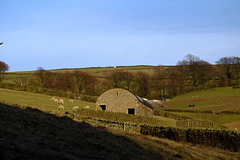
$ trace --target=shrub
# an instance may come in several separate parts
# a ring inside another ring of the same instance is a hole
[[[172,140],[186,142],[190,142],[194,144],[201,144],[207,146],[218,147],[224,149],[228,149],[234,151],[239,151],[240,149],[240,134],[234,131],[221,130],[203,129],[180,129],[169,127],[164,127],[145,125],[140,125],[140,133],[142,134],[155,136],[163,138],[167,138]]]

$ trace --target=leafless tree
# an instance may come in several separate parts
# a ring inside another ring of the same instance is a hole
[[[181,70],[186,76],[188,81],[192,82],[191,83],[195,88],[196,90],[199,86],[203,86],[206,81],[208,80],[208,76],[212,68],[212,65],[209,63],[205,61],[200,59],[199,57],[189,54],[188,55],[184,57],[186,58],[183,60],[178,62],[178,66],[180,66]]]
[[[141,71],[134,74],[134,84],[135,92],[134,90],[135,94],[136,94],[142,97],[146,97],[149,93],[149,86],[150,76],[146,73]]]
[[[131,72],[125,71],[111,71],[108,77],[110,81],[111,81],[113,86],[116,88],[122,88],[128,90],[130,90],[133,79],[133,74]]]
[[[9,66],[5,63],[6,62],[0,61],[0,81],[2,81],[4,77],[5,72],[9,70]]]
[[[223,78],[225,81],[225,86],[230,86],[233,80],[235,80],[235,85],[239,85],[240,69],[240,58],[238,57],[224,57],[222,58],[221,58],[215,63],[219,65],[219,66],[222,71]]]

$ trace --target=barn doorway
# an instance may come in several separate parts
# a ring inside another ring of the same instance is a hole
[[[102,110],[106,110],[106,105],[100,105],[100,106]]]
[[[133,115],[135,115],[135,109],[133,108],[128,108],[128,114]]]

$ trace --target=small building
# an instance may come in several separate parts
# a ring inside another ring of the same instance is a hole
[[[142,116],[153,117],[153,107],[146,101],[142,98],[136,95],[135,95],[128,91],[123,89],[117,88],[113,89],[111,89],[105,92],[102,95],[101,94],[97,100],[96,105],[96,109],[99,110],[104,110],[113,112],[117,112],[135,115]]]

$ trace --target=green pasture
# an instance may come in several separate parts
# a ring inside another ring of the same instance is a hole
[[[213,122],[217,125],[219,124],[225,126],[229,129],[231,129],[238,128],[236,129],[240,130],[240,123],[233,123],[235,124],[230,126],[232,127],[229,127],[228,124],[230,124],[234,122],[240,122],[240,115],[238,114],[219,114],[203,113],[192,113],[183,112],[179,113],[179,114],[187,116],[193,117],[204,120],[209,120]]]
[[[37,108],[44,111],[56,111],[59,104],[55,103],[51,101],[52,96],[45,95],[36,93],[32,93],[28,92],[20,91],[5,89],[0,88],[0,102],[11,105],[16,105],[20,106],[25,107],[29,106],[33,108]],[[95,109],[95,103],[87,102],[78,100],[74,100],[73,104],[69,102],[69,99],[65,98],[63,98],[64,102],[63,107],[64,105],[64,111],[71,110],[73,106],[79,106],[79,108],[83,108],[85,106],[89,106],[91,110],[92,109]],[[54,97],[59,99],[61,97]]]
[[[210,120],[217,124],[224,125],[230,129],[237,128],[240,130],[240,114],[217,114],[223,111],[240,111],[240,89],[224,88],[218,88],[216,89],[207,90],[201,91],[197,91],[175,97],[171,101],[167,103],[167,108],[162,109],[174,109],[202,111],[206,110],[213,111],[213,113],[198,113],[178,112],[174,112],[174,113],[192,117],[199,119],[206,120]],[[57,110],[58,104],[52,102],[51,100],[52,96],[35,93],[5,89],[0,89],[0,102],[12,105],[16,105],[20,106],[25,107],[29,106],[33,108],[37,108],[44,111],[63,112]],[[79,100],[74,100],[74,103],[70,103],[68,98],[63,98],[65,103],[64,104],[65,111],[70,111],[73,106],[79,106],[79,108],[83,108],[85,106],[90,106],[90,109],[95,109],[95,103],[87,102]],[[171,126],[175,126],[175,120],[168,118],[161,117],[156,116],[153,117],[162,120],[166,125]],[[195,107],[188,107],[189,104],[195,104]],[[61,97],[54,97],[59,99]]]
[[[161,123],[165,126],[174,127],[176,127],[176,121],[178,120],[173,119],[160,116],[156,116],[152,117],[155,118],[161,121],[163,122]]]
[[[58,104],[51,101],[52,96],[45,95],[41,94],[28,92],[20,91],[5,89],[0,88],[0,102],[11,105],[16,105],[22,107],[30,107],[39,109],[43,111],[47,111],[53,113],[62,113],[66,111],[70,111],[71,110],[73,106],[79,106],[79,108],[84,108],[84,106],[89,106],[91,110],[95,110],[96,106],[95,103],[87,102],[78,100],[74,100],[74,103],[70,103],[68,98],[63,98],[64,102],[63,107],[64,105],[64,111],[60,110],[57,109],[58,106],[63,104]],[[175,127],[176,125],[176,120],[168,118],[158,116],[154,116],[154,118],[150,120],[155,121],[160,121],[162,125],[167,126]],[[113,117],[119,115],[117,114],[112,114]],[[58,99],[62,97],[54,97]],[[144,119],[145,118],[140,118],[140,120]],[[130,115],[125,115],[128,116]]]
[[[173,109],[202,110],[210,110],[214,112],[229,111],[236,111],[240,110],[240,89],[234,89],[230,87],[226,88],[225,87],[223,88],[219,88],[204,90],[199,91],[195,91],[175,97],[169,102],[167,103],[168,109]],[[193,104],[196,106],[194,107],[188,107],[189,104]]]
[[[199,119],[212,121],[217,125],[219,124],[225,126],[229,129],[233,129],[236,128],[240,130],[240,114],[225,114],[223,113],[219,114],[220,112],[225,111],[239,112],[240,110],[240,88],[234,89],[230,87],[225,87],[223,88],[219,88],[197,91],[195,91],[185,94],[174,97],[170,102],[166,103],[167,104],[167,108],[162,108],[171,110],[172,109],[182,110],[184,112],[174,112],[174,113],[187,116],[193,117]],[[214,113],[200,113],[197,111],[211,111]],[[190,113],[185,111],[188,110],[196,111],[196,113]],[[196,106],[194,107],[188,107],[189,104],[193,104]]]

